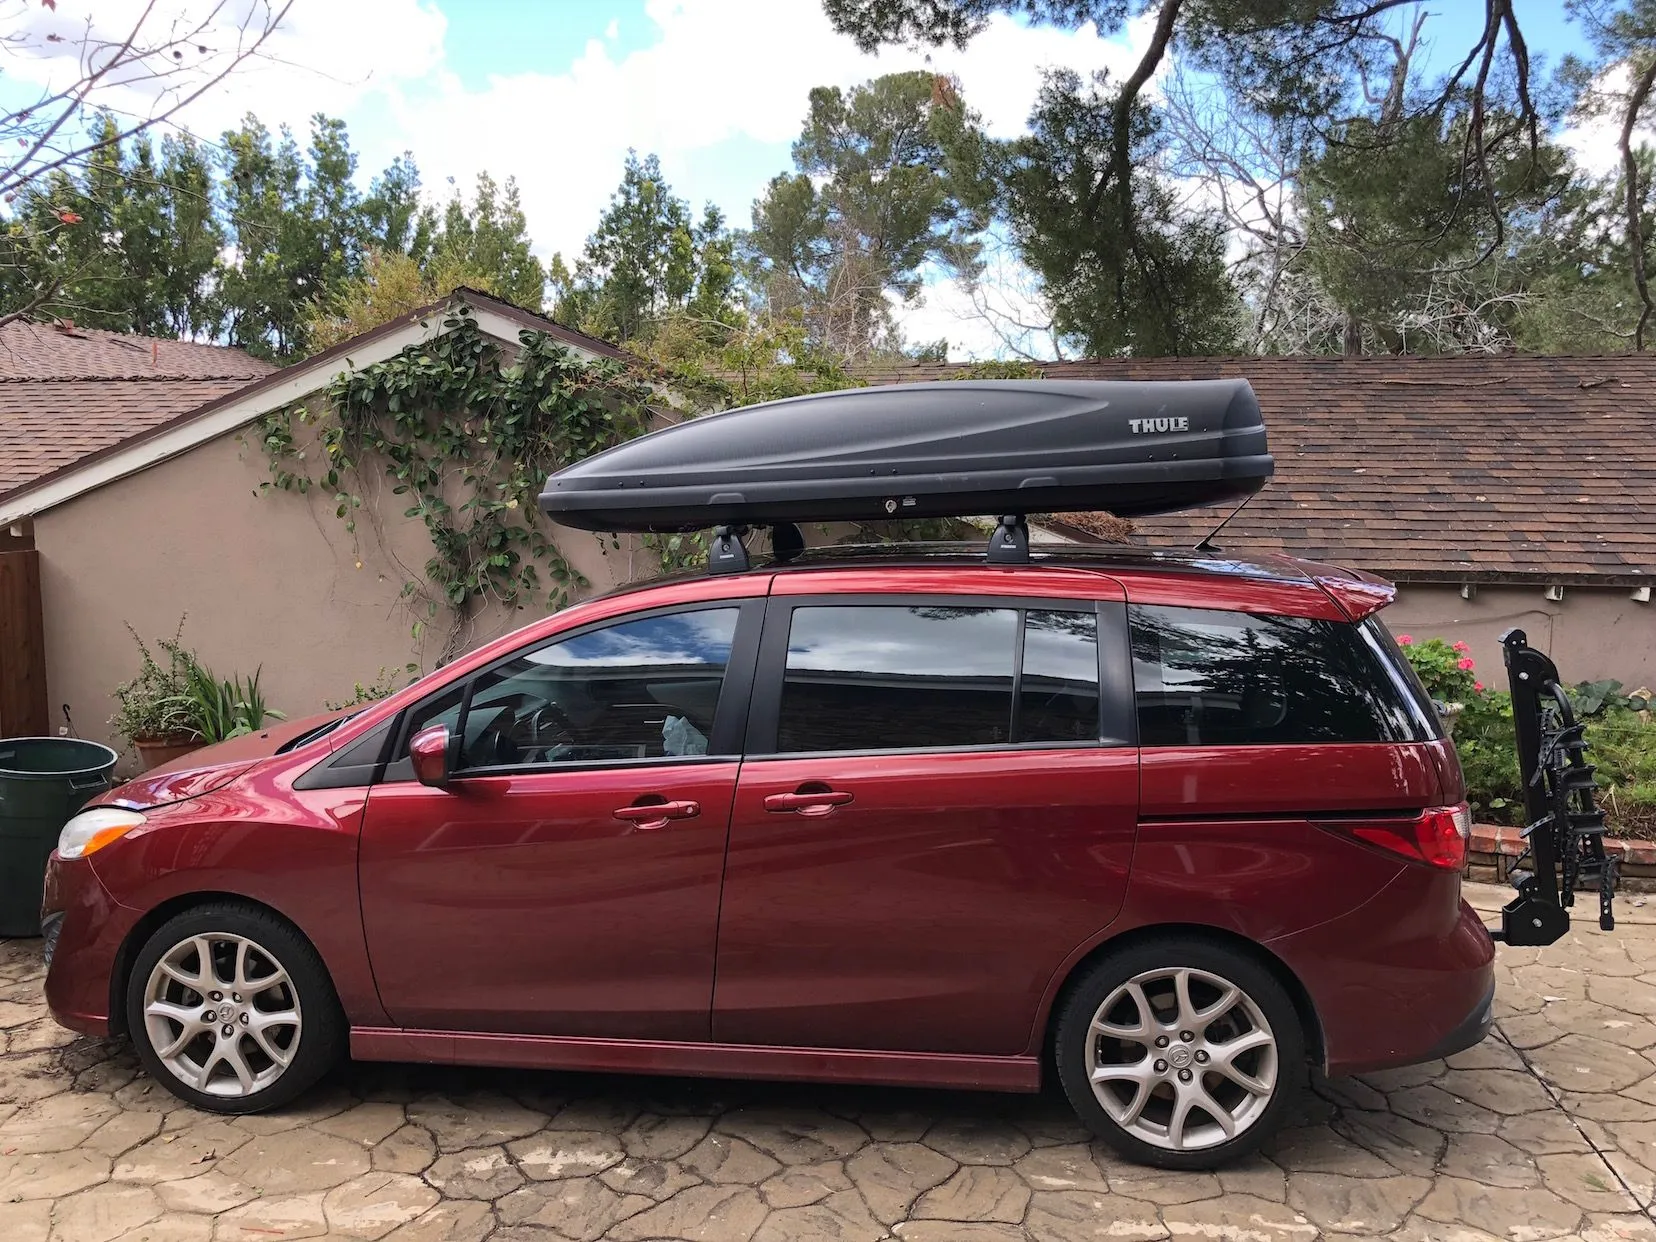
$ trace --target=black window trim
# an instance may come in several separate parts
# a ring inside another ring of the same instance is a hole
[[[338,773],[346,780],[330,780],[329,766],[338,755],[306,773],[307,788],[366,787],[389,782],[386,775],[393,760],[407,751],[409,725],[418,710],[461,687],[460,721],[462,725],[476,681],[531,652],[589,633],[634,621],[712,610],[737,610],[738,617],[707,754],[633,759],[580,760],[462,769],[453,774],[456,779],[579,771],[649,768],[728,762],[741,758],[742,727],[752,690],[765,599],[756,595],[661,606],[602,618],[519,647],[468,674],[461,683],[449,682],[399,712],[387,736],[391,741],[367,780],[354,776],[364,765],[354,765]]]
[[[767,603],[747,724],[745,759],[754,762],[820,758],[1132,748],[1137,745],[1137,729],[1125,601],[1101,601],[1075,598],[1010,595],[853,592],[828,594],[771,596]],[[930,607],[1016,610],[1013,680],[1013,721],[1018,713],[1026,613],[1047,611],[1089,612],[1097,616],[1100,734],[1093,742],[1042,741],[956,746],[886,747],[846,750],[781,752],[777,748],[781,700],[794,609],[836,607]]]

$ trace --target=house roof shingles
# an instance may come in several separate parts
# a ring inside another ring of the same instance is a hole
[[[1276,475],[1215,541],[1233,551],[1284,553],[1322,562],[1351,565],[1405,580],[1552,580],[1647,581],[1656,575],[1656,356],[1553,357],[1515,355],[1417,358],[1304,358],[1132,359],[1043,364],[1051,379],[1177,379],[1243,376],[1250,379],[1260,401],[1276,466]],[[1216,524],[1225,511],[1209,509],[1135,520],[1138,535],[1150,544],[1191,546]],[[868,373],[869,383],[896,383],[945,378],[959,367],[919,365]]]
[[[0,330],[0,497],[236,390],[273,371],[275,367],[237,349],[94,330],[15,321]]]

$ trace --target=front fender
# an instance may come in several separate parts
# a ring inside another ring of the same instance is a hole
[[[314,945],[329,972],[345,1014],[352,1025],[384,1025],[390,1022],[380,1002],[368,960],[357,883],[357,853],[366,789],[264,790],[246,781],[170,806],[144,812],[149,822],[91,857],[98,880],[123,910],[118,919],[128,924],[119,960],[126,963],[155,925],[196,895],[243,898],[268,907],[295,925]]]

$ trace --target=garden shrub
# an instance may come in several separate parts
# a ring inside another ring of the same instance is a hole
[[[1460,704],[1453,735],[1465,777],[1468,799],[1479,821],[1509,825],[1524,824],[1525,808],[1517,761],[1510,694],[1483,686],[1465,644],[1433,639],[1418,642],[1403,634],[1397,640],[1432,697],[1447,705]],[[1582,682],[1568,690],[1577,717],[1585,721],[1589,763],[1595,764],[1599,804],[1606,813],[1610,836],[1656,838],[1656,725],[1647,691],[1624,695],[1620,681]]]

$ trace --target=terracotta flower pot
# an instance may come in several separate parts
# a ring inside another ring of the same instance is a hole
[[[173,761],[198,749],[204,744],[200,738],[173,738],[134,739],[133,743],[145,771]]]

